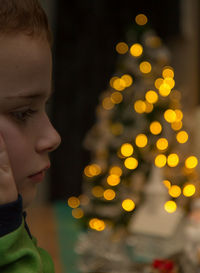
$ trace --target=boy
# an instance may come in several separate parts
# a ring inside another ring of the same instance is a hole
[[[42,182],[46,170],[50,167],[50,163],[48,153],[56,149],[60,143],[60,137],[51,124],[45,112],[45,105],[51,93],[51,75],[52,71],[51,46],[51,37],[46,15],[37,0],[0,0],[0,272],[5,273],[54,273],[53,263],[48,253],[44,250],[37,247],[36,241],[31,235],[25,221],[25,212],[23,212],[29,205],[35,196],[38,183]]]

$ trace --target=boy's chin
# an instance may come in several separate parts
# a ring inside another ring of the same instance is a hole
[[[23,203],[23,210],[24,210],[33,205],[36,198],[36,193],[37,195],[36,188],[35,190],[27,193],[28,192],[20,194],[22,195]]]

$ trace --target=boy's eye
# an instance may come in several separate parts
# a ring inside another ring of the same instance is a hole
[[[24,122],[26,122],[28,119],[29,118],[33,116],[37,111],[32,109],[28,109],[26,110],[16,111],[11,113],[13,117],[19,121]]]

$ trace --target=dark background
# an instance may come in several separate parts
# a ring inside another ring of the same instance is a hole
[[[153,28],[157,31],[158,35],[167,43],[178,37],[181,37],[179,19],[180,15],[180,1],[176,0],[161,1],[155,0],[141,1],[122,1],[118,2],[110,0],[98,0],[74,1],[58,0],[56,4],[56,19],[54,40],[55,40],[53,52],[54,60],[54,87],[56,91],[53,97],[52,114],[52,120],[55,127],[62,137],[62,143],[58,150],[51,154],[52,165],[51,172],[51,200],[64,199],[72,195],[79,195],[81,192],[82,172],[85,165],[89,162],[90,156],[88,152],[84,149],[82,144],[84,137],[95,121],[95,109],[98,102],[99,95],[106,87],[110,77],[114,71],[117,54],[115,52],[115,46],[117,42],[124,40],[125,32],[127,28],[134,20],[135,16],[139,13],[145,13],[149,19]]]

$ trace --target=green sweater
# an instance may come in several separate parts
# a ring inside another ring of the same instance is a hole
[[[7,210],[7,206],[0,206],[0,233],[4,228],[3,236],[0,237],[0,273],[54,273],[54,267],[53,262],[49,254],[43,249],[38,247],[36,239],[30,235],[25,224],[25,220],[24,220],[19,208],[16,210],[15,205],[8,208]],[[10,227],[14,228],[13,223],[15,221],[15,229],[16,230],[10,231]],[[21,208],[19,199],[15,204]],[[3,209],[9,213],[9,215],[2,213]],[[13,214],[9,212],[15,210]],[[8,234],[5,230],[5,226],[8,232]],[[16,220],[19,216],[18,222]],[[13,219],[13,222],[9,222]],[[16,228],[17,225],[19,226]]]

